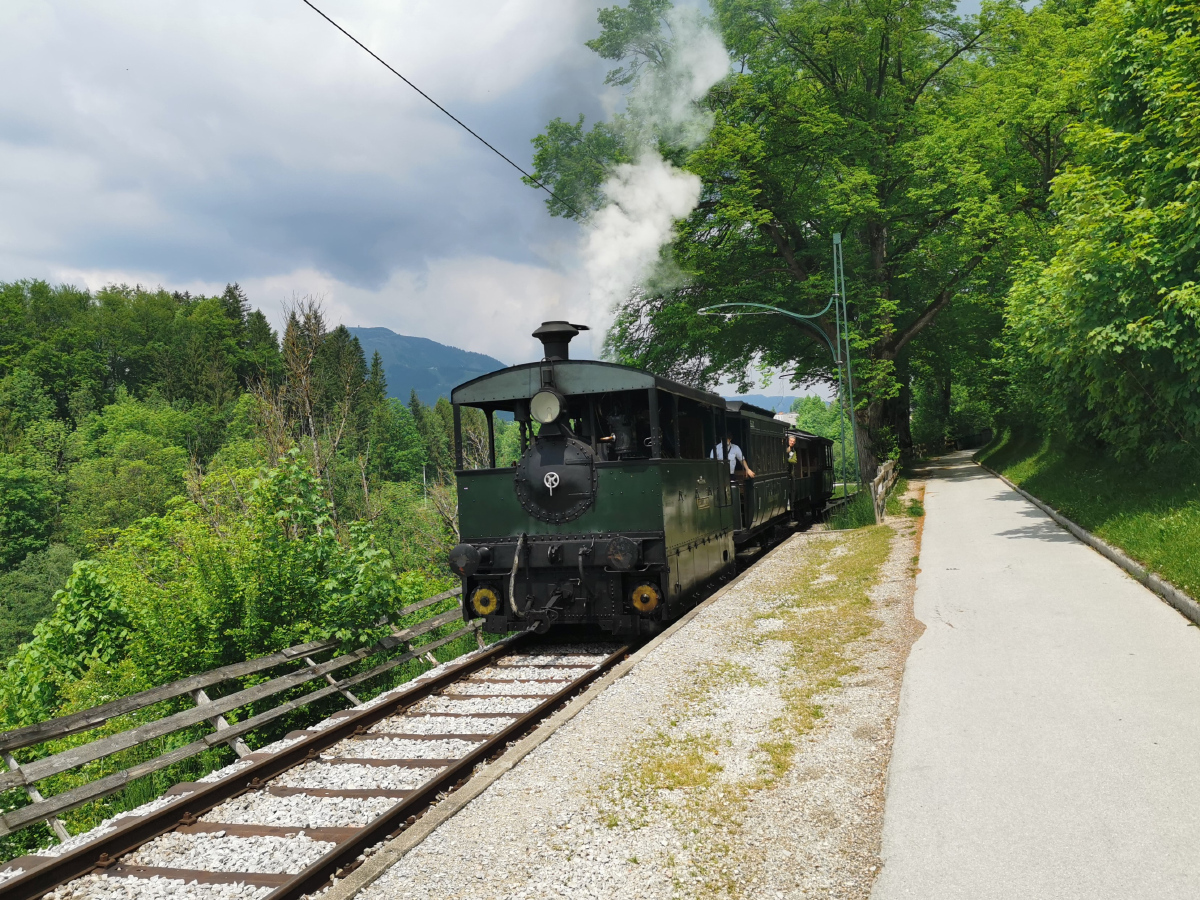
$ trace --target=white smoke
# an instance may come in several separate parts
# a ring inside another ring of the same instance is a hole
[[[637,161],[617,167],[602,186],[606,203],[590,218],[583,248],[584,264],[589,283],[591,325],[603,332],[610,324],[617,307],[629,297],[631,291],[653,274],[660,260],[659,249],[671,239],[675,222],[687,216],[698,204],[702,184],[698,176],[679,169],[661,157],[657,149],[657,140],[694,150],[712,129],[712,116],[695,103],[729,72],[729,58],[720,36],[695,11],[674,9],[667,15],[673,45],[665,67],[644,70],[627,103]]]

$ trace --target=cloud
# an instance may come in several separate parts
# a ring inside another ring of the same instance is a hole
[[[308,268],[248,279],[240,284],[278,329],[283,324],[285,308],[298,297],[312,296],[320,299],[331,324],[387,327],[399,333],[421,336],[464,349],[485,353],[512,365],[540,357],[540,345],[530,334],[543,320],[558,318],[576,320],[587,302],[576,277],[541,266],[513,262],[489,256],[465,256],[431,261],[424,270],[397,269],[383,285],[370,288],[347,283],[324,271]],[[165,284],[159,273],[108,269],[63,269],[53,272],[53,279],[98,289],[110,284],[138,284],[151,289],[161,286],[208,295],[221,292],[226,282],[198,280]],[[599,355],[601,337],[585,333],[572,344],[573,354],[581,359]]]
[[[386,325],[515,361],[534,351],[528,335],[545,311],[570,303],[578,290],[569,279],[578,225],[547,217],[541,199],[507,166],[297,0],[244,2],[8,0],[0,15],[0,164],[0,278],[107,279],[194,290],[238,280],[270,315],[290,293],[325,293],[346,323]],[[323,8],[411,79],[521,163],[529,164],[532,138],[553,115],[602,114],[604,62],[581,45],[595,33],[595,3],[471,0],[455,3],[327,0]],[[471,321],[493,323],[475,334],[467,326]]]

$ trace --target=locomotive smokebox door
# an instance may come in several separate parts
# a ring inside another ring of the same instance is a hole
[[[541,521],[556,523],[572,521],[582,515],[594,502],[596,486],[595,458],[590,446],[559,432],[555,426],[549,426],[537,437],[518,463],[514,480],[517,497],[524,510]]]

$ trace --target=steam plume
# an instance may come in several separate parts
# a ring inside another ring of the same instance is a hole
[[[627,103],[636,161],[616,167],[603,186],[606,203],[591,217],[584,244],[584,263],[590,286],[590,316],[593,326],[607,330],[617,306],[656,269],[661,246],[671,239],[674,223],[692,212],[700,197],[701,179],[666,162],[656,149],[660,139],[672,145],[695,149],[712,129],[712,117],[695,103],[729,72],[729,59],[720,36],[694,11],[674,9],[667,15],[673,46],[663,68],[644,70]]]

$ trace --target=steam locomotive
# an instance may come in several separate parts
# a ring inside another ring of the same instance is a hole
[[[500,370],[458,385],[452,392],[461,543],[450,552],[450,567],[462,579],[464,620],[484,618],[484,628],[494,634],[530,627],[541,633],[559,624],[590,624],[619,635],[653,634],[694,606],[706,583],[732,570],[737,549],[770,538],[779,527],[818,516],[833,492],[832,441],[789,427],[766,410],[736,402],[626,366],[568,357],[570,340],[587,327],[551,320],[532,333],[544,346],[543,360]],[[481,409],[488,426],[488,468],[463,468],[462,407]],[[520,428],[521,456],[514,466],[496,467],[495,414],[510,413]],[[725,461],[724,435],[743,450],[745,465]]]

